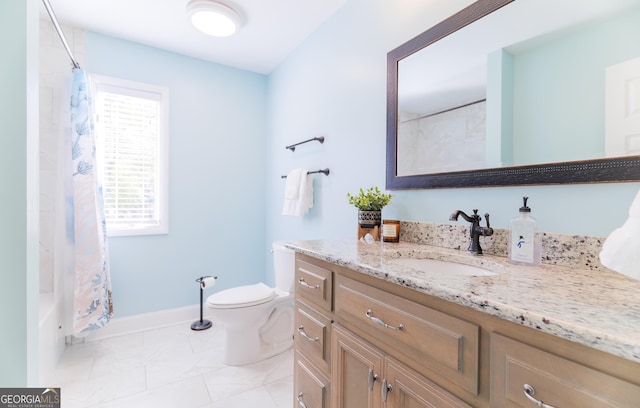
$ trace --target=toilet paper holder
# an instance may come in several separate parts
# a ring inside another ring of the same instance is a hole
[[[191,329],[196,331],[205,330],[212,326],[212,322],[208,320],[203,320],[203,290],[208,287],[215,285],[216,280],[218,276],[203,276],[196,279],[195,281],[199,283],[200,291],[200,320],[196,321],[191,324]]]

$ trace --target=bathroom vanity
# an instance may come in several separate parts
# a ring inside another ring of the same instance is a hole
[[[640,407],[640,283],[603,268],[592,270],[544,264],[533,268],[508,264],[506,258],[492,255],[472,256],[465,251],[406,242],[365,244],[354,240],[292,241],[286,245],[296,251],[295,362],[294,402],[297,408],[415,407]],[[461,263],[470,268],[448,268]],[[435,265],[424,259],[442,261]]]

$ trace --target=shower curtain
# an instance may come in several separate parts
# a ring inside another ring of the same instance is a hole
[[[83,69],[77,68],[72,71],[72,80],[70,96],[70,141],[72,169],[70,176],[67,201],[67,236],[73,249],[74,264],[71,282],[73,289],[72,334],[82,336],[93,330],[103,327],[110,321],[113,311],[108,253],[102,189],[99,178],[95,152],[96,146],[93,118],[93,105],[88,75]]]

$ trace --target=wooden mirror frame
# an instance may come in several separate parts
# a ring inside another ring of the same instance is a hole
[[[387,58],[387,128],[386,151],[386,188],[390,190],[474,187],[579,183],[624,182],[640,181],[640,156],[634,156],[577,161],[561,162],[519,166],[492,168],[464,171],[402,176],[397,176],[397,141],[398,65],[402,59],[455,32],[498,9],[516,0],[479,0],[469,6],[388,53]]]

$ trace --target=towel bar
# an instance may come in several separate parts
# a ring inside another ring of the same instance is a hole
[[[328,176],[330,173],[329,167],[324,169],[317,170],[315,171],[311,171],[307,173],[309,174],[322,173]],[[281,178],[287,178],[287,175],[282,175]]]
[[[325,136],[318,136],[320,137],[315,137],[292,145],[286,146],[286,149],[288,149],[292,151],[292,152],[295,151],[295,147],[301,144],[307,143],[313,141],[319,141],[321,144],[324,143],[325,138],[323,137]]]

